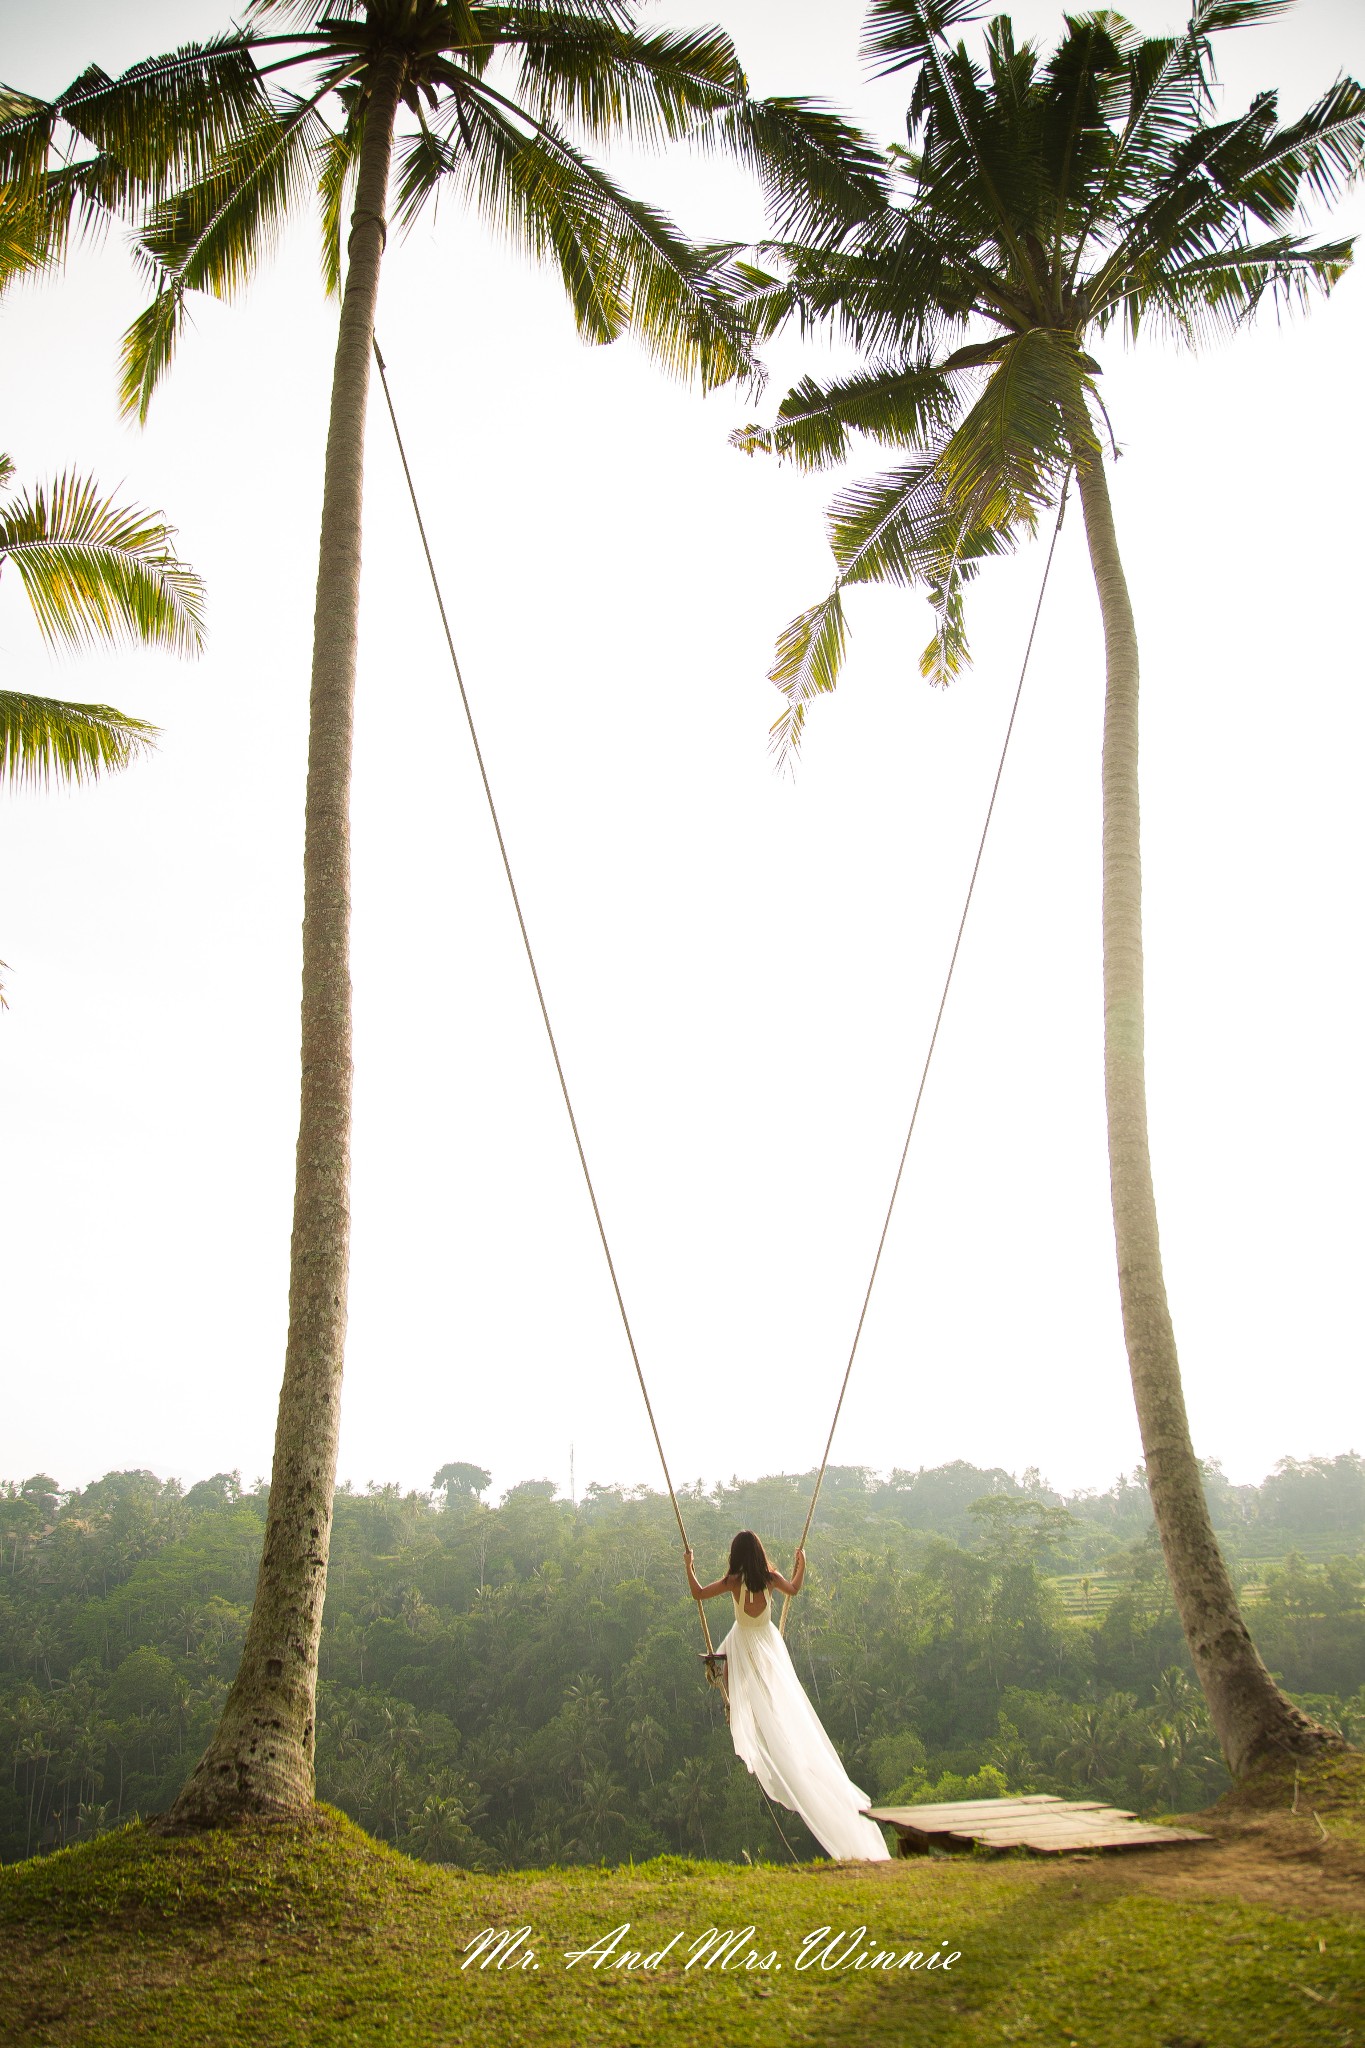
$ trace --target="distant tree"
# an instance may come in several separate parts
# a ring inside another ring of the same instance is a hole
[[[1365,1458],[1352,1451],[1332,1459],[1318,1458],[1301,1461],[1290,1458],[1281,1459],[1258,1492],[1258,1516],[1263,1523],[1302,1535],[1340,1536],[1348,1532],[1365,1533]]]
[[[243,1497],[242,1475],[238,1469],[229,1473],[221,1472],[197,1483],[188,1490],[185,1496],[185,1504],[193,1509],[233,1505]]]
[[[443,1466],[433,1475],[431,1486],[434,1491],[444,1491],[446,1507],[453,1506],[457,1500],[477,1499],[491,1484],[491,1473],[486,1469],[470,1463],[454,1462]]]
[[[980,1529],[982,1551],[996,1563],[1024,1558],[1037,1563],[1051,1557],[1078,1520],[1066,1507],[1011,1495],[998,1494],[981,1497],[970,1504],[969,1513]]]

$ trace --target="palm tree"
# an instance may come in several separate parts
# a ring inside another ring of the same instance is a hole
[[[1256,1654],[1213,1532],[1190,1439],[1159,1251],[1145,1108],[1137,747],[1138,652],[1104,471],[1100,366],[1089,350],[1115,327],[1135,338],[1146,323],[1192,343],[1246,323],[1265,302],[1291,308],[1333,288],[1351,260],[1349,241],[1312,244],[1297,228],[1301,195],[1331,201],[1362,168],[1365,91],[1344,76],[1298,121],[1280,126],[1273,92],[1226,122],[1213,119],[1213,36],[1278,14],[1284,0],[1199,0],[1183,34],[1144,39],[1112,12],[1073,19],[1050,57],[1016,41],[1008,17],[990,21],[979,56],[948,33],[974,16],[973,0],[872,0],[863,47],[880,72],[913,71],[907,147],[891,152],[901,189],[850,233],[780,250],[771,269],[749,271],[750,308],[761,333],[796,310],[808,321],[829,320],[872,359],[858,374],[822,385],[808,378],[785,396],[772,427],[743,429],[738,443],[816,466],[842,459],[855,431],[911,452],[893,473],[843,487],[830,512],[837,577],[831,593],[785,629],[772,675],[788,702],[773,731],[779,756],[791,751],[815,695],[835,688],[845,647],[844,585],[885,580],[928,589],[937,621],[921,670],[944,683],[966,662],[962,592],[985,559],[1013,548],[1076,475],[1105,633],[1107,682],[1103,766],[1105,1076],[1114,1223],[1124,1330],[1152,1500],[1177,1608],[1223,1750],[1235,1775],[1271,1754],[1312,1752],[1331,1738],[1284,1699]]]
[[[250,0],[240,34],[148,61],[114,82],[90,71],[53,103],[10,92],[0,103],[0,184],[26,181],[60,236],[94,212],[152,197],[140,250],[156,289],[125,341],[123,397],[142,416],[176,346],[191,291],[231,296],[244,286],[290,210],[311,190],[321,197],[324,281],[341,299],[326,456],[315,622],[305,829],[301,1093],[287,1342],[265,1544],[243,1661],[215,1738],[173,1811],[176,1822],[209,1825],[235,1811],[299,1810],[313,1799],[316,1670],[331,1526],[347,1295],[351,1023],[349,969],[349,796],[360,555],[364,433],[377,295],[390,211],[405,228],[443,191],[467,199],[494,228],[558,267],[583,338],[606,343],[629,328],[668,370],[715,384],[752,372],[748,325],[735,304],[729,249],[691,245],[662,214],[632,197],[586,152],[614,134],[650,145],[686,136],[742,160],[759,175],[782,231],[815,235],[862,212],[882,187],[881,165],[859,136],[827,112],[795,100],[752,101],[729,39],[717,30],[640,32],[630,0],[537,0],[516,9],[466,0]],[[128,170],[123,185],[98,170],[103,154]],[[53,157],[55,137],[75,145]]]

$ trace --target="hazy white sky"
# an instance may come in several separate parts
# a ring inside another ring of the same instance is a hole
[[[809,1468],[819,1456],[902,1138],[1043,564],[1036,548],[976,586],[973,675],[944,694],[917,678],[928,611],[905,593],[855,592],[847,683],[814,718],[796,782],[773,777],[764,738],[780,702],[764,679],[775,632],[830,581],[820,510],[832,486],[733,453],[728,429],[770,407],[813,355],[784,341],[764,405],[669,386],[630,345],[581,349],[557,289],[449,208],[389,250],[378,322],[527,910],[675,1478]],[[25,480],[74,464],[169,514],[211,590],[211,652],[196,666],[142,654],[56,662],[41,648],[12,574],[0,580],[0,659],[8,684],[117,704],[164,727],[160,755],[96,791],[0,799],[0,952],[13,968],[1,1027],[4,1473],[268,1471],[283,1340],[296,1090],[301,827],[309,635],[334,309],[320,296],[312,222],[302,222],[241,304],[204,306],[145,432],[116,421],[116,340],[141,301],[116,240],[4,307],[5,440]],[[1255,1480],[1276,1460],[1361,1446],[1359,1317],[1361,568],[1363,275],[1303,321],[1260,329],[1201,357],[1105,349],[1107,400],[1125,452],[1112,484],[1142,639],[1150,1115],[1164,1247],[1197,1449]],[[542,1475],[657,1483],[655,1458],[581,1184],[381,409],[370,433],[354,839],[357,1044],[353,1283],[340,1474],[423,1486],[447,1458],[488,1463],[498,1486]],[[965,1458],[1101,1487],[1140,1456],[1118,1320],[1104,1143],[1099,966],[1100,637],[1078,515],[1065,531],[971,927],[835,1455],[883,1469]],[[227,19],[205,0],[51,0],[42,10],[0,5],[0,77],[52,92],[93,59],[112,70]],[[855,0],[720,0],[757,91],[826,93],[892,139],[905,86],[860,82]],[[1365,14],[1349,0],[1307,0],[1276,27],[1222,39],[1229,101],[1274,83],[1292,114],[1344,68],[1365,77]],[[756,197],[740,176],[680,158],[633,165],[634,183],[700,234],[758,233]],[[1052,38],[1060,12],[1025,0],[1016,27]],[[1178,9],[1139,0],[1142,27],[1171,26]],[[1365,227],[1359,193],[1337,225]]]

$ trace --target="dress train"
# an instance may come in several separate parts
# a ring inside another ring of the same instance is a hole
[[[731,1731],[735,1751],[771,1799],[798,1813],[829,1855],[840,1860],[888,1860],[890,1855],[879,1827],[858,1810],[869,1803],[866,1794],[852,1784],[795,1671],[783,1637],[772,1621],[772,1596],[766,1596],[762,1613],[755,1617],[745,1613],[742,1593],[734,1598],[735,1623],[717,1650],[726,1657]]]

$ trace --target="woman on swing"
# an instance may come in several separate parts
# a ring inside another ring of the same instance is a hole
[[[795,1672],[783,1636],[773,1624],[771,1592],[775,1587],[790,1598],[800,1591],[805,1575],[804,1549],[797,1551],[791,1580],[771,1566],[758,1535],[744,1529],[733,1539],[726,1576],[703,1586],[696,1577],[691,1546],[684,1550],[691,1597],[702,1602],[729,1593],[734,1605],[734,1624],[716,1651],[726,1658],[730,1729],[736,1752],[770,1798],[797,1812],[831,1857],[849,1860],[884,1860],[889,1854],[879,1828],[859,1810],[869,1805],[867,1796],[851,1783]]]

